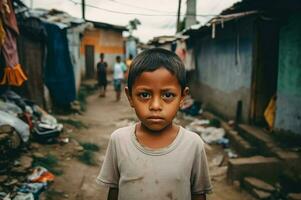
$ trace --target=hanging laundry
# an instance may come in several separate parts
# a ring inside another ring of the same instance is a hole
[[[3,27],[3,23],[1,17],[0,19],[0,49],[1,49],[5,39],[5,31]]]
[[[4,62],[5,66],[0,66],[1,70],[3,70],[3,75],[0,79],[0,85],[4,85],[4,84],[16,86],[21,86],[22,84],[27,78],[22,69],[19,63],[19,59],[17,49],[16,38],[19,32],[15,15],[12,5],[12,0],[4,0],[0,2],[1,19],[5,35],[4,41],[1,47],[1,55]],[[0,30],[1,33],[1,27]]]

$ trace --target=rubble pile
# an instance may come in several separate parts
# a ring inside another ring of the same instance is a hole
[[[0,96],[0,199],[11,200],[9,199],[16,200],[31,199],[36,200],[39,198],[39,194],[44,191],[48,184],[54,180],[54,175],[45,168],[38,166],[33,169],[33,164],[34,160],[32,155],[28,154],[28,150],[32,141],[47,142],[57,139],[63,129],[63,125],[58,123],[56,119],[34,103],[28,100],[23,98],[14,92],[8,90]],[[40,152],[34,152],[37,154]]]

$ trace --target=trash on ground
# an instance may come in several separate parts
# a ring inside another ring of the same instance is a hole
[[[8,113],[1,111],[0,112],[0,127],[1,125],[5,125],[7,124],[15,128],[15,129],[20,136],[23,142],[27,142],[29,139],[30,134],[29,130],[29,126],[24,122],[18,118]]]
[[[35,200],[35,199],[32,193],[28,193],[18,192],[17,195],[12,199],[15,200]]]
[[[225,151],[227,154],[229,158],[238,158],[238,155],[234,150],[230,149],[225,149]]]
[[[32,174],[28,176],[28,180],[31,182],[37,183],[35,182],[43,183],[52,182],[54,180],[55,176],[45,168],[40,166],[39,166],[35,168]]]

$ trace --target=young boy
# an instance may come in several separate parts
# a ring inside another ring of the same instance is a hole
[[[125,90],[130,104],[134,109],[140,121],[135,125],[118,129],[111,136],[103,165],[96,182],[102,183],[110,187],[109,192],[108,199],[129,200],[176,200],[202,200],[206,199],[206,193],[210,191],[211,187],[203,141],[198,135],[183,128],[173,123],[173,120],[179,108],[188,92],[186,85],[185,72],[184,66],[180,59],[173,53],[163,49],[155,48],[143,52],[134,59],[129,72],[128,85]]]
[[[114,64],[113,73],[114,89],[116,93],[116,101],[119,101],[121,96],[121,92],[122,84],[124,80],[124,76],[127,69],[126,66],[121,60],[120,56],[117,56],[116,59],[116,63]]]
[[[98,83],[100,90],[99,98],[100,97],[105,97],[106,93],[107,79],[107,62],[104,61],[104,53],[100,53],[100,60],[97,64],[97,77]]]

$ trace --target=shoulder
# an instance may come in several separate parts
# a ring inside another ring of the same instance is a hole
[[[196,133],[182,127],[181,127],[183,135],[183,140],[182,138],[183,142],[187,145],[190,145],[190,147],[200,149],[198,150],[202,150],[204,147],[204,143],[201,137]]]
[[[116,130],[111,134],[111,138],[110,139],[114,142],[126,141],[127,138],[128,140],[131,136],[131,132],[132,133],[134,129],[134,125],[129,126],[120,128],[119,128]]]

